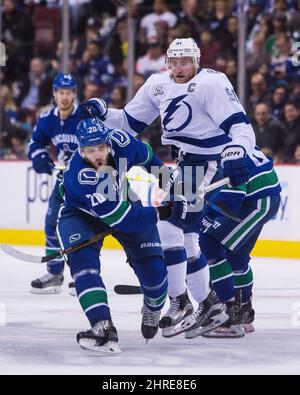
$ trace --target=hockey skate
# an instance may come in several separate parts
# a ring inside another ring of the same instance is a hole
[[[185,338],[188,339],[194,338],[212,330],[219,327],[227,321],[228,321],[228,316],[225,312],[225,307],[219,300],[215,292],[212,290],[205,300],[199,304],[199,306],[197,310],[183,321],[182,326],[185,331]]]
[[[150,310],[144,302],[144,304],[142,308],[142,317],[141,332],[143,336],[146,340],[147,341],[155,336],[158,330],[159,321],[160,313],[161,315],[161,310],[155,311]]]
[[[250,298],[246,303],[242,304],[242,325],[245,331],[245,333],[253,333],[255,330],[253,323],[255,316],[255,311],[252,307],[252,303]]]
[[[162,336],[167,338],[175,336],[187,329],[182,327],[182,323],[184,319],[192,314],[194,310],[191,302],[189,299],[187,291],[186,290],[183,294],[177,297],[170,297],[170,306],[166,314],[162,318],[159,323],[159,327],[162,328]]]
[[[113,324],[111,320],[103,320],[96,323],[92,328],[92,329],[85,332],[79,332],[76,337],[76,339],[79,344],[81,348],[98,352],[106,354],[117,354],[121,353],[121,349],[119,348],[117,331]]]
[[[69,282],[68,287],[68,291],[71,296],[77,296],[77,294],[75,286],[75,282]]]
[[[226,311],[229,317],[228,321],[223,325],[209,332],[203,334],[202,336],[206,338],[241,338],[245,336],[245,331],[242,324],[242,306],[240,302],[236,301],[230,301],[226,303]]]
[[[48,273],[43,276],[31,282],[31,293],[36,294],[54,294],[61,293],[62,291],[62,286],[64,279],[63,275],[59,274],[55,275],[55,274]]]

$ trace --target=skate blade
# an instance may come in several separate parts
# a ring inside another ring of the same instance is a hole
[[[185,331],[187,329],[182,327],[182,322],[179,323],[173,326],[165,328],[162,328],[162,335],[164,338],[168,338],[176,336]]]
[[[185,338],[187,339],[191,339],[196,337],[201,336],[207,332],[210,332],[224,324],[228,319],[228,317],[226,313],[222,312],[221,313],[214,316],[210,318],[210,324],[201,327],[201,326],[196,328],[185,331]]]
[[[189,329],[194,325],[195,325],[196,321],[195,317],[192,315],[190,316],[189,316],[182,321],[181,325],[184,331],[188,330]]]
[[[69,291],[68,292],[70,296],[75,296],[76,297],[77,296],[76,289],[69,288]]]
[[[221,327],[215,329],[215,330],[202,334],[202,337],[207,338],[241,338],[245,336],[245,332],[244,328],[240,325],[234,325],[229,328]]]
[[[89,350],[109,355],[110,354],[119,354],[122,352],[117,342],[110,341],[105,344],[101,346],[97,346],[95,340],[91,339],[85,339],[83,338],[79,340],[79,344],[82,349]]]
[[[51,286],[53,287],[41,288],[33,288],[32,286],[30,292],[33,294],[60,294],[62,291],[62,287],[60,286]]]

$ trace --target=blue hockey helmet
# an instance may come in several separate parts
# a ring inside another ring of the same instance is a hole
[[[75,78],[70,74],[58,73],[55,77],[52,85],[53,89],[75,89],[77,88],[77,84]]]
[[[80,121],[78,125],[76,134],[78,141],[80,147],[84,147],[88,146],[99,145],[108,143],[109,139],[109,130],[99,119],[94,117],[95,118],[88,118]]]

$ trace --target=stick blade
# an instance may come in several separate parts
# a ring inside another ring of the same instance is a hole
[[[130,285],[116,285],[114,288],[114,292],[118,294],[125,295],[140,294],[142,293],[141,290],[140,286]]]
[[[0,246],[3,251],[10,256],[20,260],[35,263],[42,263],[43,261],[42,259],[43,257],[36,256],[29,254],[24,253],[18,250],[17,250],[11,246],[6,244],[1,244]]]

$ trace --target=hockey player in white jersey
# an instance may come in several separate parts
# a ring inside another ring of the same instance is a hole
[[[91,99],[80,106],[79,116],[84,117],[92,115],[97,116],[109,127],[119,127],[135,134],[140,133],[160,115],[162,131],[162,144],[176,146],[179,150],[178,167],[183,169],[187,166],[194,168],[200,167],[204,168],[204,187],[222,177],[229,177],[232,186],[240,185],[248,180],[249,172],[246,161],[246,152],[252,152],[255,146],[255,135],[243,108],[237,97],[233,88],[225,74],[209,69],[200,69],[200,50],[193,39],[175,39],[168,48],[166,62],[168,71],[151,75],[135,96],[122,110],[108,109],[103,99]],[[220,304],[214,292],[210,289],[208,268],[201,258],[197,230],[189,231],[190,227],[195,227],[200,213],[193,213],[194,221],[191,221],[191,215],[186,215],[179,201],[174,206],[174,221],[161,221],[159,225],[160,234],[168,270],[170,309],[161,320],[161,326],[166,337],[172,336],[188,328],[188,325],[198,326],[200,335],[213,326],[217,326],[226,319]],[[200,305],[192,315],[192,306],[187,294],[187,285],[193,297]],[[224,166],[218,169],[218,163],[222,157]],[[184,321],[186,315],[191,317]]]

